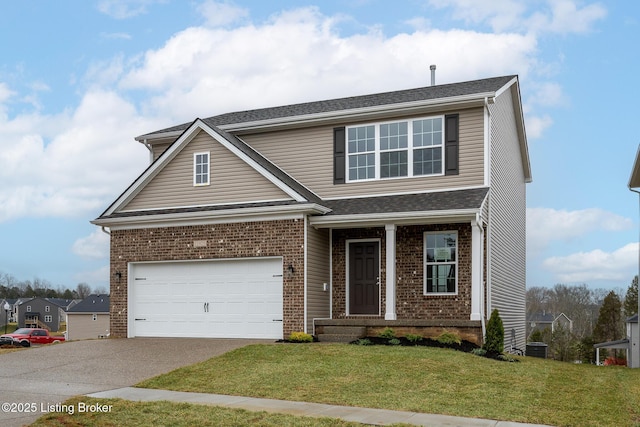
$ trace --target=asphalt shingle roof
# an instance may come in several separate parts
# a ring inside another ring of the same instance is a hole
[[[66,312],[71,313],[100,313],[109,312],[110,299],[108,295],[100,295],[92,294],[71,308]]]
[[[323,204],[333,210],[328,215],[348,215],[405,212],[438,211],[469,209],[479,209],[489,189],[485,188],[475,188],[477,189],[460,190],[417,194],[370,197],[345,199],[324,201]]]
[[[515,77],[515,75],[511,75],[470,81],[440,85],[374,94],[303,103],[274,107],[234,112],[213,116],[202,120],[210,126],[215,126],[275,119],[287,117],[316,114],[385,105],[389,105],[420,101],[494,92],[501,88]],[[149,133],[140,137],[161,133],[183,131],[191,125],[190,122]]]

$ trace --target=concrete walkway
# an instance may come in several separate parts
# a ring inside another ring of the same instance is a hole
[[[342,420],[372,425],[388,425],[396,423],[403,423],[422,426],[437,427],[542,427],[545,426],[512,422],[429,414],[411,412],[353,407],[303,402],[299,402],[212,394],[125,387],[117,389],[89,394],[87,396],[97,398],[117,398],[134,401],[169,401],[196,404],[201,404],[248,410],[290,414],[298,416],[321,417],[337,418]]]

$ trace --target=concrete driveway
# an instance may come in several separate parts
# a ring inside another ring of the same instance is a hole
[[[0,355],[0,405],[0,426],[20,426],[31,423],[43,414],[42,410],[63,402],[69,397],[130,386],[148,378],[191,364],[196,363],[252,343],[270,343],[274,341],[256,340],[168,338],[134,338],[79,341],[36,347]],[[24,411],[34,409],[36,413]]]

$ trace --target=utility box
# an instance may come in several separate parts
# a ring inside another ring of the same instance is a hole
[[[526,356],[536,357],[541,358],[547,358],[547,353],[548,345],[544,343],[540,342],[530,342],[532,343],[527,343],[526,348]]]

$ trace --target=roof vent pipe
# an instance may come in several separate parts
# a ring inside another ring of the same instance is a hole
[[[434,64],[432,65],[430,65],[431,75],[431,86],[435,86],[435,75],[436,65]]]

